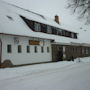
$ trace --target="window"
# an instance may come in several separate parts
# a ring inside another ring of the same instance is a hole
[[[65,36],[65,32],[66,31],[62,30],[62,36]]]
[[[30,51],[30,46],[27,46],[27,53],[31,52]]]
[[[33,30],[34,30],[34,21],[28,19],[22,16],[20,16],[24,21],[27,25],[27,26]]]
[[[34,21],[28,20],[29,27],[34,31]]]
[[[18,45],[18,53],[21,53],[22,51],[21,45]]]
[[[71,37],[71,32],[66,31],[65,34],[66,37]]]
[[[34,51],[35,49],[35,53],[37,53],[37,47],[36,45]]]
[[[84,54],[86,54],[86,48],[84,46]]]
[[[86,54],[89,54],[88,49],[87,47],[86,50]]]
[[[35,22],[35,31],[41,31],[41,27],[40,24]]]
[[[43,24],[41,24],[41,32],[47,33],[47,25]]]
[[[77,34],[75,33],[74,33],[74,38],[78,39],[77,38]]]
[[[60,35],[62,35],[62,30],[58,29],[58,35],[62,36]]]
[[[12,52],[12,46],[11,45],[7,45],[7,52],[10,53]]]
[[[48,54],[50,51],[48,46],[47,49]]]
[[[47,33],[51,34],[52,32],[51,26],[47,26]]]
[[[52,34],[53,34],[57,35],[57,31],[55,27],[52,27]]]
[[[88,46],[88,52],[90,55],[90,48]]]
[[[41,51],[43,54],[44,50],[44,47],[41,47]]]
[[[84,54],[84,51],[85,53],[83,46],[82,48],[82,54]]]

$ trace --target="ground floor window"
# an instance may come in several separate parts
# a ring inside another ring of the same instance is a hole
[[[48,54],[50,51],[48,46],[47,49]]]
[[[27,46],[27,53],[30,53],[30,46]]]
[[[12,52],[12,46],[11,45],[7,45],[7,52],[10,53]]]
[[[18,45],[18,53],[21,53],[22,51],[22,49],[21,45]]]
[[[44,47],[42,45],[41,50],[42,54],[44,51]]]
[[[37,53],[37,46],[35,46],[34,49],[35,53]]]

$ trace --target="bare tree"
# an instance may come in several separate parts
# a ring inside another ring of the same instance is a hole
[[[88,24],[89,23],[90,25],[90,0],[68,0],[68,8],[71,8],[74,14],[75,13],[77,12],[79,14],[79,18],[82,19],[82,18],[86,20],[86,24]]]

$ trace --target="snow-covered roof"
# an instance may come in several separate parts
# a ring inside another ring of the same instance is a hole
[[[53,20],[49,18],[33,12],[31,11],[29,11],[25,9],[18,7],[14,5],[12,5],[0,0],[0,33],[6,34],[19,35],[23,36],[36,37],[40,38],[51,39],[55,40],[55,42],[59,42],[66,43],[74,42],[79,43],[77,42],[85,43],[79,40],[80,39],[76,39],[60,36],[54,35],[42,33],[40,32],[35,32],[30,29],[20,17],[19,15],[21,15],[31,20],[37,21],[45,24],[53,26],[59,28],[67,30],[69,30],[69,29],[68,27],[64,25],[60,25],[58,24]],[[70,29],[73,33],[74,32],[73,28],[71,29]]]

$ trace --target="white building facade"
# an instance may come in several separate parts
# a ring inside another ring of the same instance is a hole
[[[18,65],[29,64],[35,63],[48,62],[52,61],[51,51],[51,47],[50,40],[41,39],[37,38],[25,37],[18,36],[8,35],[0,35],[0,38],[2,43],[2,47],[1,56],[2,54],[1,59],[1,63],[2,63],[8,60],[14,65]],[[33,45],[30,45],[31,44]]]

